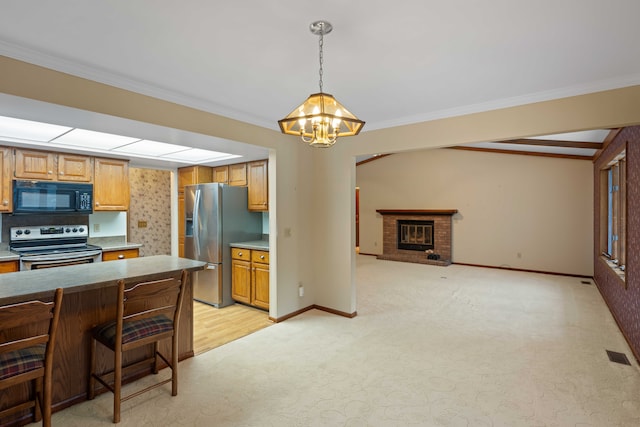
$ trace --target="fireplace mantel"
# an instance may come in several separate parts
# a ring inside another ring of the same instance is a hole
[[[379,209],[375,211],[383,215],[455,215],[458,211],[457,209],[441,210],[417,210],[395,209]]]

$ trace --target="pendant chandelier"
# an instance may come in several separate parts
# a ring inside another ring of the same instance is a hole
[[[350,136],[357,135],[365,124],[350,112],[331,95],[323,92],[323,36],[332,31],[332,25],[325,21],[315,21],[310,26],[310,31],[314,34],[319,36],[319,93],[311,94],[306,101],[284,118],[278,121],[282,133],[300,136],[303,142],[307,143],[311,146],[324,148],[332,146],[340,136]]]

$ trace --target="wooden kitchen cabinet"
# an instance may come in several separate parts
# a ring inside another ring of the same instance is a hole
[[[269,309],[269,252],[267,251],[245,249],[232,247],[232,298],[237,301],[243,303],[267,310]]]
[[[228,183],[232,186],[247,186],[247,163],[240,163],[238,164],[233,164],[228,166],[229,170],[228,177],[229,175]]]
[[[248,209],[252,211],[268,211],[268,160],[263,160],[259,161],[249,162],[247,165],[248,187]]]
[[[229,180],[229,166],[220,166],[218,167],[214,167],[212,171],[212,182],[228,184]]]
[[[91,182],[93,177],[93,158],[91,157],[64,153],[58,153],[35,150],[19,149],[15,149],[15,177],[19,179],[49,180],[58,181],[85,182]]]
[[[212,182],[212,168],[205,166],[192,166],[178,169],[178,192],[183,194],[184,190],[184,186],[194,184]]]
[[[57,179],[60,181],[85,182],[91,182],[93,177],[93,158],[91,157],[68,154],[61,154],[63,153],[57,155]]]
[[[4,261],[0,262],[0,274],[3,273],[14,272],[19,271],[19,261],[17,260],[11,260],[9,261]]]
[[[55,172],[55,165],[56,153],[34,150],[18,149],[14,149],[15,155],[15,177],[19,179],[56,180],[57,176]]]
[[[133,249],[109,250],[103,250],[102,257],[102,261],[109,261],[126,259],[139,257],[139,248],[131,248]]]
[[[5,213],[12,212],[12,202],[13,198],[12,189],[12,181],[14,168],[13,165],[13,156],[12,149],[8,147],[1,147],[1,153],[0,160],[2,163],[0,166],[0,212]]]
[[[116,159],[99,158],[95,158],[94,171],[94,211],[127,211],[129,207],[130,193],[128,167],[128,161]]]

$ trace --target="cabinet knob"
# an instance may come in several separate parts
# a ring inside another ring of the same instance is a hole
[[[266,256],[262,255],[261,254],[260,259],[264,259],[265,257]]]
[[[62,175],[64,175],[64,173],[65,172],[61,171],[57,174]]]
[[[119,256],[118,254],[118,259],[123,259],[126,257],[122,254],[120,254]]]
[[[53,173],[50,169],[50,171],[48,171],[48,174],[52,174]]]
[[[100,206],[100,203],[99,202],[95,202],[95,206]]]
[[[6,206],[8,205],[8,200],[3,200],[3,205]]]
[[[238,252],[238,256],[242,256],[244,254],[242,252]]]

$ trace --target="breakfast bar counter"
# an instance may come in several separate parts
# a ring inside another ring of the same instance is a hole
[[[0,274],[0,305],[10,304],[51,295],[58,286],[64,290],[53,362],[53,412],[85,400],[88,383],[90,334],[91,327],[115,318],[117,282],[121,279],[128,283],[159,278],[168,273],[184,270],[191,272],[202,270],[207,263],[177,257],[160,255],[105,262]],[[193,356],[193,295],[190,276],[185,288],[179,328],[179,358],[182,360]],[[23,397],[28,391],[17,386],[0,391],[0,410],[8,403]],[[127,355],[125,362],[140,360],[151,352],[151,348],[142,348]],[[111,366],[113,361],[105,351],[97,360],[98,366]],[[164,354],[170,354],[170,340],[160,346]],[[150,372],[136,372],[131,375],[131,380],[147,374]],[[8,421],[3,419],[1,425]]]

